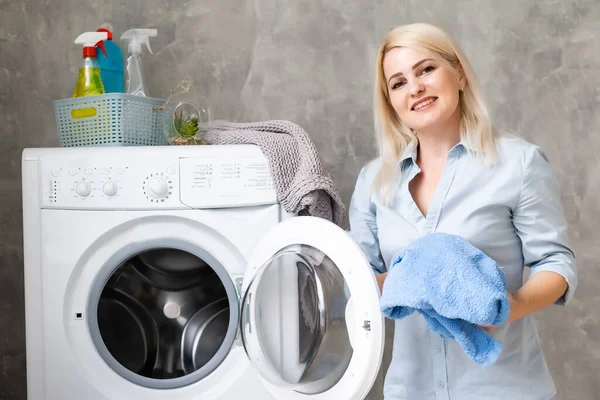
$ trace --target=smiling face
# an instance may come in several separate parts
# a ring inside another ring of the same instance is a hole
[[[424,52],[405,47],[395,47],[388,51],[383,61],[383,68],[388,90],[390,102],[401,121],[419,134],[438,133],[457,133],[460,119],[459,98],[459,90],[464,89],[465,79],[453,70],[436,60]]]

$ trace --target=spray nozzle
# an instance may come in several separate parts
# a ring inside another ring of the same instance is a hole
[[[127,31],[122,34],[121,39],[129,40],[128,49],[129,53],[141,53],[141,44],[145,44],[152,55],[152,51],[150,47],[149,40],[150,37],[157,37],[157,29],[132,29]]]
[[[108,39],[108,35],[106,32],[87,32],[82,34],[77,37],[74,43],[83,45],[83,57],[96,57],[96,47],[100,47],[104,54],[107,56],[103,41]]]
[[[97,32],[106,32],[108,35],[107,40],[112,40],[112,29],[113,31],[112,25],[108,23],[103,23],[97,30]]]

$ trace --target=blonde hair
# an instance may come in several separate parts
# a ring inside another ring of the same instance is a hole
[[[377,58],[374,94],[374,110],[375,128],[381,165],[373,184],[373,189],[378,190],[384,204],[389,204],[393,196],[397,181],[400,177],[400,159],[409,145],[416,137],[412,130],[401,121],[390,102],[388,88],[383,68],[383,62],[387,52],[396,47],[405,47],[429,53],[434,59],[458,73],[463,73],[467,83],[459,98],[460,115],[459,130],[461,138],[468,150],[475,152],[486,165],[492,165],[496,160],[495,133],[475,75],[470,64],[461,49],[448,33],[433,25],[422,23],[399,26],[389,32],[379,50]]]

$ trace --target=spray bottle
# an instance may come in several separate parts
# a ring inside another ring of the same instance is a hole
[[[106,32],[87,32],[78,36],[74,43],[83,45],[83,66],[79,70],[79,76],[75,86],[73,97],[79,97],[104,94],[105,92],[100,73],[100,69],[98,64],[96,47],[100,47],[106,56],[106,52],[103,45],[103,40],[106,40],[108,36]]]
[[[150,53],[153,54],[149,44],[149,37],[153,37],[157,36],[157,29],[132,29],[125,32],[121,37],[122,40],[129,40],[128,47],[128,51],[127,70],[128,74],[127,81],[127,93],[133,95],[146,97],[147,93],[142,72],[142,66],[140,58],[142,50],[142,44],[146,45]]]
[[[101,76],[104,87],[106,93],[124,93],[124,79],[123,74],[124,70],[123,53],[120,47],[113,41],[112,26],[105,22],[96,32],[106,32],[108,36],[107,40],[103,41],[104,47],[108,56],[106,56],[102,53],[98,53],[97,57]]]

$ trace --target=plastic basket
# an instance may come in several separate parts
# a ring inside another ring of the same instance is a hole
[[[167,144],[163,131],[163,112],[159,110],[154,110],[154,106],[162,106],[166,101],[159,99],[135,96],[119,93],[112,93],[95,96],[88,96],[79,98],[58,100],[53,101],[58,129],[60,147],[87,146],[132,146],[139,145],[150,146]]]

